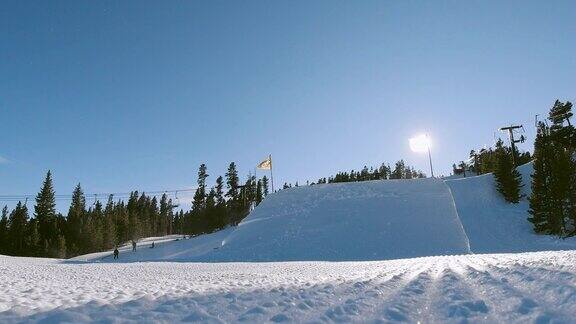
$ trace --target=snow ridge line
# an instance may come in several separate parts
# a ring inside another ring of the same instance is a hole
[[[457,220],[464,235],[466,242],[467,250],[469,254],[473,254],[472,249],[471,251],[470,241],[463,224],[458,213],[458,211],[454,197],[451,188],[447,185],[445,180],[441,180],[443,184],[447,189],[450,195],[450,198],[452,202],[452,206],[453,206],[456,217]]]

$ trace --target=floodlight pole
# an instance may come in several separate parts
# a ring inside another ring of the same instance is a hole
[[[431,153],[429,142],[428,144],[428,149],[429,161],[430,165],[431,177],[434,178],[433,168],[432,164]]]

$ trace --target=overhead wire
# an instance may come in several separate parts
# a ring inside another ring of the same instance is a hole
[[[135,190],[131,192],[122,192],[100,193],[86,193],[85,196],[95,200],[106,198],[107,199],[110,195],[115,199],[125,199],[129,198],[134,192],[138,192],[140,194],[145,194],[149,196],[160,196],[164,194],[175,197],[175,199],[179,200],[178,194],[181,193],[192,192],[198,189],[196,188],[187,188],[183,189],[164,190],[152,191],[143,191]],[[35,199],[37,195],[35,194],[19,194],[21,195],[13,194],[9,195],[5,194],[6,195],[0,195],[0,201],[5,202],[15,202]],[[68,194],[55,194],[54,197],[55,201],[71,201],[73,196],[74,195]]]

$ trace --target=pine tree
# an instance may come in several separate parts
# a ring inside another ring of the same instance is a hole
[[[103,228],[102,245],[103,249],[109,249],[113,248],[116,244],[116,237],[117,233],[116,228],[114,208],[113,195],[109,195],[106,205],[104,209],[104,214],[102,222],[103,223],[102,228]]]
[[[390,175],[391,171],[390,166],[385,164],[386,163],[382,163],[380,167],[379,166],[379,171],[380,179],[385,180],[390,178]]]
[[[258,179],[257,184],[256,190],[255,201],[256,205],[259,205],[263,199],[263,192],[262,181]]]
[[[262,181],[262,185],[263,195],[264,197],[268,196],[269,192],[269,182],[267,176],[265,176],[261,179]],[[320,183],[320,182],[321,181],[317,182]]]
[[[228,201],[235,202],[238,200],[238,192],[239,180],[238,173],[236,169],[236,166],[234,162],[231,162],[229,166],[228,170],[226,174],[227,191],[226,195],[230,200]]]
[[[41,250],[40,241],[38,230],[37,219],[32,219],[27,223],[26,234],[26,245],[28,250],[26,255],[31,256],[42,256],[43,251]]]
[[[162,235],[159,228],[162,224],[158,206],[158,200],[154,195],[151,200],[150,197],[147,197],[148,222],[149,226],[147,236],[158,236]]]
[[[521,197],[520,190],[522,186],[521,176],[514,166],[509,152],[505,149],[501,140],[497,143],[496,156],[496,168],[494,172],[495,181],[496,181],[497,190],[502,194],[506,201],[513,203],[518,203]]]
[[[570,119],[573,115],[572,111],[572,103],[569,102],[563,103],[557,100],[549,113],[549,119],[552,123],[550,129],[550,133],[554,141],[558,141],[566,150],[574,150],[576,146],[576,132],[574,128],[570,123]],[[564,124],[566,121],[567,125]]]
[[[403,160],[399,160],[401,161],[396,162],[395,167],[391,174],[391,179],[401,179],[405,178],[405,164]]]
[[[66,258],[67,254],[66,243],[65,237],[62,235],[58,235],[57,238],[55,246],[55,255],[53,255],[57,258]]]
[[[576,236],[576,164],[572,161],[569,172],[570,175],[568,180],[569,186],[568,190],[567,209],[568,209],[566,217],[567,217],[565,227],[566,225],[565,231],[567,236]]]
[[[241,214],[241,207],[242,209],[241,199],[239,191],[239,179],[238,174],[235,163],[231,162],[225,175],[226,177],[227,190],[226,197],[228,197],[227,204],[227,210],[226,214],[227,222],[235,225],[235,219],[239,219],[238,215]]]
[[[207,218],[208,232],[212,232],[220,228],[221,225],[218,213],[218,207],[217,200],[216,195],[217,197],[216,190],[212,187],[207,196],[206,201],[206,210],[205,215]]]
[[[230,224],[226,200],[224,194],[223,190],[224,186],[224,180],[220,175],[216,180],[215,192],[216,208],[212,217],[216,219],[217,227],[222,228],[226,226],[226,224]]]
[[[205,164],[201,164],[198,173],[198,187],[195,193],[193,200],[193,205],[192,207],[194,212],[199,212],[203,211],[206,207],[206,179],[208,176],[206,166]]]
[[[572,107],[572,103],[570,102],[563,103],[558,100],[556,100],[554,104],[549,113],[549,119],[553,124],[558,125],[562,125],[566,120],[569,126],[571,126],[570,119],[573,115],[572,110],[571,112]]]
[[[478,174],[480,168],[479,163],[479,159],[478,155],[475,150],[471,150],[469,156],[472,161],[472,165],[470,169],[472,171],[477,174]]]
[[[7,254],[8,252],[7,246],[9,241],[8,240],[8,217],[9,213],[8,208],[7,206],[4,206],[2,210],[0,221],[0,254]]]
[[[34,215],[37,220],[38,228],[39,238],[43,251],[42,255],[50,257],[57,256],[58,252],[57,240],[58,240],[59,231],[56,220],[55,197],[55,193],[53,187],[51,171],[48,171],[42,187],[36,198],[35,212]]]
[[[126,216],[127,223],[126,230],[126,237],[122,237],[122,242],[126,240],[137,240],[140,236],[141,232],[140,225],[141,222],[139,216],[140,211],[139,204],[139,194],[137,190],[131,193],[125,210],[120,212],[120,217]]]
[[[103,242],[103,235],[101,226],[103,218],[103,210],[102,205],[100,201],[96,200],[93,207],[89,211],[86,215],[86,219],[83,223],[83,228],[82,233],[83,237],[81,238],[84,242],[84,249],[83,253],[89,253],[94,251],[98,251],[102,250]]]
[[[160,236],[169,234],[168,235],[172,234],[171,224],[172,222],[172,207],[167,195],[163,194],[161,197],[160,204],[159,215],[157,227],[156,235]]]
[[[19,201],[15,208],[11,213],[8,220],[9,228],[8,237],[9,247],[9,251],[11,255],[26,255],[26,244],[25,237],[26,229],[28,221],[28,210],[26,206]]]
[[[133,234],[129,228],[131,223],[130,218],[127,207],[121,200],[114,206],[114,213],[116,232],[116,240],[115,244],[118,245],[127,241],[133,238],[132,236]]]
[[[573,160],[576,153],[576,131],[569,121],[572,116],[572,105],[570,102],[562,103],[557,100],[551,110],[549,115],[549,119],[552,123],[549,132],[550,141],[553,152],[551,159],[551,176],[550,191],[552,198],[553,206],[550,207],[554,222],[551,223],[554,234],[565,235],[572,235],[576,232],[574,220],[574,216],[576,213],[576,185],[572,182],[576,177],[576,162]]]
[[[572,234],[574,226],[573,217],[576,212],[576,187],[573,182],[576,178],[576,166],[573,159],[574,151],[570,143],[566,139],[571,137],[574,131],[572,126],[562,127],[562,120],[554,119],[555,115],[551,113],[550,119],[554,124],[550,129],[541,122],[535,143],[534,158],[534,172],[532,182],[532,194],[530,198],[530,220],[533,224],[536,232],[563,236]]]
[[[216,180],[215,193],[216,197],[216,201],[217,205],[221,206],[225,205],[226,202],[224,197],[223,188],[224,185],[222,176],[219,176]]]
[[[67,248],[68,253],[72,256],[77,255],[87,250],[87,243],[86,242],[89,238],[83,234],[86,218],[86,201],[84,193],[79,182],[75,188],[72,195],[72,199],[67,216],[67,225],[66,234],[68,247]]]

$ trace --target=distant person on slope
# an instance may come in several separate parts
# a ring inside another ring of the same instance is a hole
[[[135,252],[136,252],[136,243],[133,239],[132,241],[132,251]]]
[[[113,253],[114,257],[114,259],[118,259],[119,255],[119,251],[116,246],[115,249]]]
[[[154,241],[153,241],[150,248],[152,248],[152,250],[155,246],[155,245]]]

